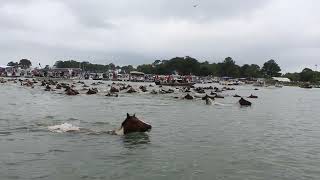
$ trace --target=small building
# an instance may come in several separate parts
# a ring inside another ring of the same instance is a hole
[[[144,76],[146,75],[142,72],[134,71],[131,71],[130,74],[130,81],[138,82],[142,82],[146,79],[145,78]]]
[[[5,66],[1,65],[0,68],[0,74],[1,76],[12,77],[20,77],[21,68],[13,66]]]
[[[6,68],[10,67],[8,66],[0,65],[0,76],[6,76]]]

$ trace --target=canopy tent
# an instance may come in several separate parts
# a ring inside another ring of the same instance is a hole
[[[1,67],[3,69],[12,67],[13,66],[0,65],[0,69]]]
[[[273,80],[281,82],[291,82],[291,80],[287,78],[281,77],[272,77]]]
[[[130,74],[133,75],[144,75],[144,73],[142,72],[135,71],[131,71]]]

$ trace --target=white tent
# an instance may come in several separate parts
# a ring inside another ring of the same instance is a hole
[[[287,78],[281,77],[272,77],[272,79],[280,82],[291,82],[291,80]]]
[[[0,65],[0,68],[4,68],[3,69],[11,67],[12,66]]]

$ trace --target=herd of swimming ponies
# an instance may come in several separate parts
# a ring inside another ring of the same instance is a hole
[[[105,96],[112,97],[118,97],[119,92],[132,93],[136,93],[141,92],[153,94],[167,94],[174,93],[175,89],[182,93],[186,93],[186,95],[179,97],[175,96],[174,98],[179,99],[192,100],[197,98],[204,100],[206,105],[211,105],[213,100],[216,98],[225,98],[217,93],[224,91],[228,91],[235,90],[234,88],[224,87],[220,89],[216,87],[208,86],[210,87],[186,87],[163,89],[161,85],[160,85],[158,90],[153,89],[149,92],[146,85],[136,88],[128,84],[122,83],[114,83],[106,85],[110,88],[108,92]],[[0,79],[0,84],[11,83],[17,84],[19,81],[21,86],[25,86],[27,87],[34,88],[36,85],[42,87],[44,91],[60,91],[60,94],[65,94],[69,96],[74,96],[80,94],[80,92],[84,92],[88,95],[96,94],[100,91],[96,88],[86,85],[84,81],[81,81],[69,83],[55,81],[51,80],[21,79],[4,79]],[[123,135],[136,132],[146,132],[151,130],[152,126],[144,122],[137,118],[135,114],[130,116],[127,112],[127,117],[122,123],[120,128],[115,130],[109,131],[109,134],[118,135]],[[240,106],[251,106],[252,103],[245,99],[239,95],[236,94],[232,97],[240,98],[239,102]],[[76,131],[80,129],[66,123],[62,125],[67,126],[68,131]],[[94,86],[105,84],[102,82],[95,83],[90,84]],[[60,129],[60,126],[52,126],[51,129]],[[82,85],[82,89],[78,90],[76,89],[77,85]],[[246,98],[259,98],[251,94],[251,95]],[[205,90],[211,90],[210,94],[208,95]],[[150,84],[149,87],[154,87],[154,85]],[[196,94],[193,96],[190,94],[192,93]],[[258,90],[256,87],[254,90]]]

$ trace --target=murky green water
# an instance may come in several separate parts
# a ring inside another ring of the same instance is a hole
[[[253,91],[251,86],[237,87],[237,91],[229,91],[222,93],[228,96],[224,99],[218,99],[216,105],[208,106],[201,100],[190,101],[171,98],[176,95],[121,94],[119,98],[106,97],[102,95],[83,95],[70,97],[56,93],[42,91],[38,86],[34,89],[21,87],[17,84],[5,85],[0,85],[0,179],[57,179],[61,180],[84,179],[179,179],[183,180],[194,179],[204,180],[221,179],[267,179],[320,179],[320,89],[305,89],[286,87],[278,89],[262,88],[258,91]],[[125,118],[127,112],[134,113],[140,118],[153,125],[151,133],[123,136],[116,136],[110,135],[104,132],[118,127]],[[90,130],[90,132],[58,133],[48,131],[49,126],[61,124],[66,122]],[[246,96],[253,93],[260,98],[252,100],[254,106],[241,109],[237,103],[238,98],[229,97],[235,93]],[[107,90],[107,85],[100,85],[101,90]]]

